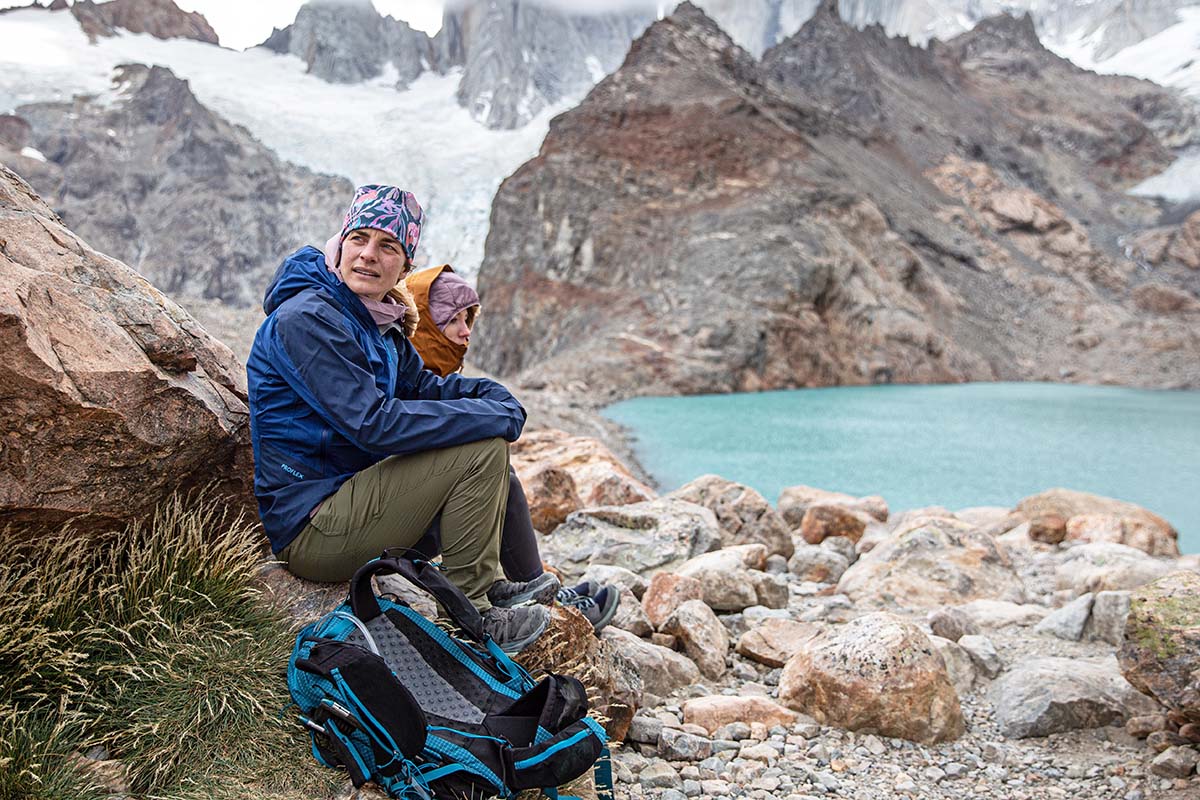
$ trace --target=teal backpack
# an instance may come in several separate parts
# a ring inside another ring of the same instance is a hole
[[[496,796],[508,798],[525,789],[538,788],[557,799],[556,789],[594,768],[601,797],[612,795],[605,730],[589,715],[585,687],[574,677],[551,674],[536,682],[483,632],[481,616],[462,592],[429,563],[385,556],[361,567],[351,581],[348,602],[299,632],[288,666],[288,685],[302,725],[310,732],[313,756],[324,766],[344,768],[356,788],[371,780],[393,797],[420,800]],[[453,636],[403,603],[374,595],[371,577],[396,573],[432,594],[463,635]]]

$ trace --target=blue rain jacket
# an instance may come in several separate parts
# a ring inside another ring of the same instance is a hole
[[[307,246],[287,258],[276,272],[263,303],[267,316],[256,335],[247,364],[256,494],[260,516],[275,553],[279,553],[303,530],[314,507],[356,473],[386,457],[454,446],[494,437],[516,441],[527,417],[524,409],[507,389],[495,381],[451,375],[442,379],[423,368],[423,362],[407,339],[394,330],[382,335],[359,298],[328,271],[321,251]]]

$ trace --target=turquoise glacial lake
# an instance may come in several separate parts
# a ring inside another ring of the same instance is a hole
[[[631,431],[636,456],[665,492],[709,472],[754,487],[774,504],[783,487],[802,484],[859,495],[882,494],[893,511],[936,505],[953,509],[991,505],[1012,507],[1023,497],[1057,486],[1128,500],[1166,517],[1180,532],[1183,553],[1200,552],[1200,392],[1151,391],[1125,388],[1029,383],[846,387],[746,394],[634,399],[608,407],[604,414]]]

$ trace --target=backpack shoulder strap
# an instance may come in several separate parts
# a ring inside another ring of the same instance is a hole
[[[350,589],[350,604],[355,615],[365,623],[380,615],[382,611],[370,583],[372,576],[384,574],[398,574],[432,595],[444,609],[454,623],[476,641],[484,641],[483,622],[480,614],[463,592],[446,578],[437,567],[426,561],[417,562],[391,556],[385,553],[384,557],[375,559],[360,567],[351,580]]]

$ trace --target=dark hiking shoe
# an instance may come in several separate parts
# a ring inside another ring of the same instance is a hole
[[[527,582],[516,582],[504,580],[497,581],[487,592],[488,599],[494,606],[513,607],[532,602],[543,605],[552,603],[561,585],[557,577],[550,573],[544,573],[535,579]]]
[[[611,622],[619,606],[620,596],[618,591],[612,586],[604,586],[591,596],[581,596],[563,603],[579,610],[592,625],[595,632],[599,632],[602,628]]]
[[[584,597],[591,597],[600,589],[599,585],[589,580],[586,580],[573,587],[564,587],[558,590],[556,598],[561,604],[571,604]]]
[[[514,608],[494,606],[482,614],[484,632],[507,654],[515,654],[532,644],[548,627],[550,620],[549,608],[539,605],[528,605]]]

